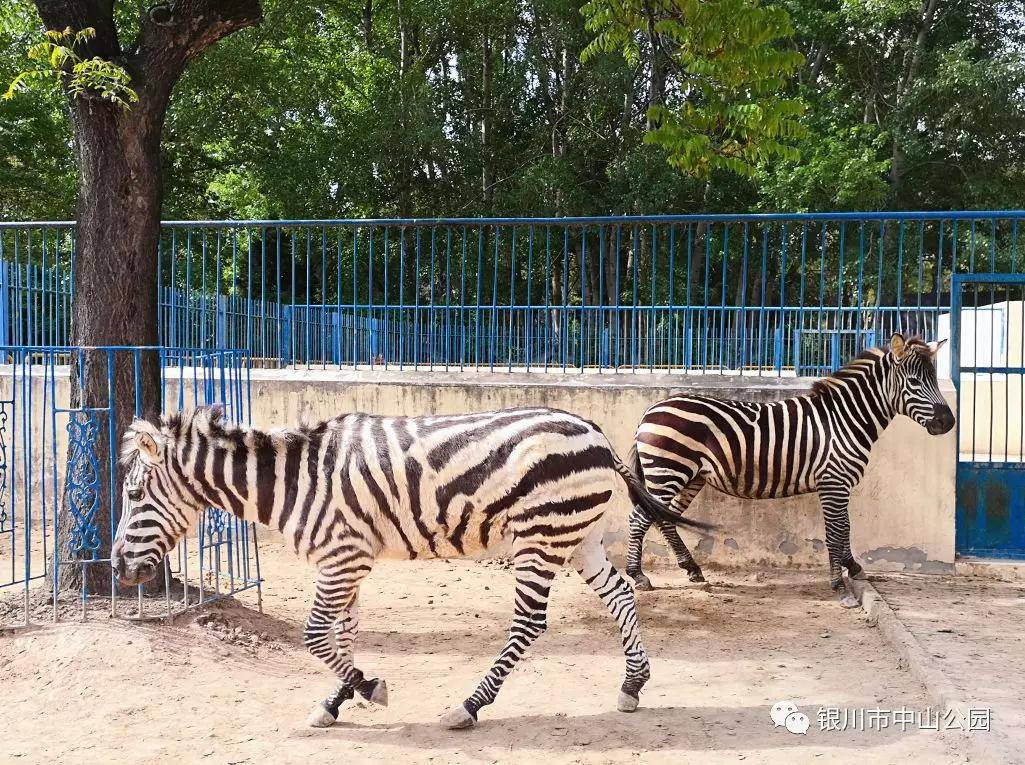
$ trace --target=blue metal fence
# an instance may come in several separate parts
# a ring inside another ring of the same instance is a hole
[[[160,408],[170,411],[203,404],[222,403],[228,419],[247,423],[250,410],[248,353],[234,350],[105,347],[87,349],[62,346],[0,346],[0,593],[21,590],[20,609],[11,609],[9,600],[0,602],[0,625],[25,624],[40,620],[41,608],[30,598],[33,584],[49,585],[47,612],[54,621],[70,607],[56,596],[62,568],[102,566],[111,586],[100,607],[111,615],[135,618],[171,615],[191,606],[250,589],[260,593],[259,555],[254,524],[243,522],[224,510],[211,508],[202,515],[194,540],[185,539],[166,559],[162,595],[146,598],[141,587],[127,600],[119,590],[100,541],[103,522],[109,538],[113,538],[120,514],[116,464],[120,433],[115,433],[114,414],[126,406],[138,417],[141,401],[139,370],[145,353],[160,354]],[[100,375],[106,395],[94,406],[71,405],[68,373],[76,369],[84,388],[87,365],[93,375]],[[129,355],[136,382],[133,400],[119,400],[114,384],[115,360]],[[96,595],[85,593],[85,577],[75,610],[85,617]]]
[[[1018,231],[1024,211],[981,211],[498,219],[278,221],[172,221],[164,224],[160,244],[160,330],[162,343],[173,346],[246,348],[260,366],[362,365],[395,367],[599,371],[613,370],[818,375],[829,371],[864,347],[880,343],[894,330],[934,336],[939,314],[949,312],[951,276],[956,273],[1019,272]],[[74,227],[67,223],[21,224],[0,224],[0,259],[10,263],[0,274],[0,339],[19,342],[66,338],[74,261]]]

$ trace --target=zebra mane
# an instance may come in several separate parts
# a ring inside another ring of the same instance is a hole
[[[293,427],[277,428],[266,430],[254,428],[249,426],[225,423],[225,412],[221,405],[214,405],[181,410],[161,417],[161,432],[168,438],[177,439],[190,430],[194,430],[202,433],[212,440],[224,440],[237,441],[246,433],[257,433],[277,440],[289,442],[308,441],[312,433],[323,431],[328,425],[327,421],[311,421],[301,418],[299,424]],[[339,415],[335,420],[341,419],[345,415]]]
[[[849,363],[845,365],[828,377],[815,381],[812,385],[812,394],[824,394],[844,381],[867,377],[870,370],[882,360],[890,351],[886,348],[871,348],[863,351]],[[905,353],[915,353],[931,358],[931,354],[927,343],[919,335],[905,340]]]

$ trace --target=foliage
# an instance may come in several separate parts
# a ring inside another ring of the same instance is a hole
[[[755,122],[749,141],[689,120],[685,106],[706,114],[749,102],[747,93],[726,77],[728,59],[710,80],[689,64],[716,51],[714,37],[702,38],[697,21],[687,29],[655,29],[659,55],[653,56],[647,25],[635,26],[636,58],[626,57],[622,45],[601,52],[577,0],[337,0],[317,4],[264,0],[264,25],[224,40],[190,66],[175,92],[164,129],[165,218],[312,217],[656,213],[708,211],[1019,207],[1025,195],[1025,0],[940,0],[923,37],[916,74],[907,77],[928,2],[920,0],[762,0],[760,7],[728,0],[700,4],[777,13],[774,32],[761,42],[755,30],[724,38],[738,50],[804,57],[791,78],[753,77],[765,87],[750,101],[801,101],[807,107],[800,121],[806,133],[768,138],[800,152],[800,159],[748,151],[763,146],[764,127]],[[39,89],[33,96],[0,102],[0,218],[65,218],[73,216],[74,171],[66,109],[57,89]],[[24,67],[24,53],[41,35],[38,18],[27,0],[0,3],[0,82],[9,83]],[[644,137],[674,124],[668,117],[683,119],[681,141],[705,134],[710,143],[679,169],[668,164],[672,145]],[[718,159],[734,156],[746,166],[740,175]],[[724,151],[731,137],[745,150]],[[134,4],[117,4],[131,17]],[[677,8],[661,0],[651,8]],[[688,76],[699,83],[684,90]]]
[[[655,70],[665,65],[668,70],[668,93],[656,92],[646,113],[653,126],[645,140],[667,149],[669,162],[686,173],[706,177],[718,170],[753,176],[757,166],[780,158],[796,160],[799,155],[793,143],[805,133],[798,119],[804,110],[800,100],[780,96],[788,80],[803,62],[803,55],[781,45],[794,32],[787,12],[779,6],[762,7],[757,0],[591,0],[583,7],[587,28],[597,35],[581,54],[585,62],[602,53],[620,51],[629,65],[637,67],[645,54],[651,58],[652,78],[656,78]],[[659,76],[655,88],[660,92],[664,86]]]
[[[12,220],[67,218],[73,209],[75,194],[75,171],[70,142],[70,132],[61,96],[56,89],[38,89],[32,98],[17,98],[0,102],[0,219]],[[5,55],[0,55],[0,82],[9,83],[23,67],[24,57],[20,54],[38,39],[38,21],[29,5],[20,2],[0,5],[0,51],[11,51]]]
[[[15,76],[2,96],[2,100],[9,100],[19,91],[34,83],[52,80],[72,97],[98,97],[126,109],[139,98],[130,86],[130,77],[123,67],[99,57],[84,58],[75,50],[95,37],[95,28],[86,28],[76,31],[69,27],[62,30],[49,30],[44,33],[45,39],[30,46],[25,53],[28,60],[37,63],[34,68],[21,71]]]

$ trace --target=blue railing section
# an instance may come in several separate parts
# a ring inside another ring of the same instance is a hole
[[[934,337],[942,314],[949,312],[951,276],[956,273],[1019,272],[1018,233],[1025,211],[964,211],[566,218],[416,219],[259,221],[169,221],[163,225],[159,253],[160,338],[165,345],[205,348],[236,347],[250,350],[255,364],[266,366],[352,365],[395,368],[477,368],[540,371],[665,371],[816,375],[826,373],[866,346],[879,344],[894,330]],[[68,223],[0,223],[0,258],[10,265],[0,273],[0,339],[67,338],[75,230]]]
[[[125,408],[136,417],[140,414],[142,382],[139,375],[144,353],[160,354],[160,407],[167,412],[204,404],[222,404],[228,419],[248,423],[250,410],[249,359],[246,351],[184,348],[29,346],[0,346],[0,589],[20,588],[24,593],[22,614],[0,613],[0,626],[25,625],[40,619],[30,597],[32,584],[48,582],[53,620],[72,610],[86,616],[98,593],[82,589],[74,608],[60,591],[61,569],[100,567],[111,583],[101,606],[109,615],[136,618],[170,616],[184,609],[224,596],[254,589],[259,601],[261,580],[255,525],[241,521],[222,509],[209,508],[202,514],[194,538],[187,538],[166,558],[162,594],[145,597],[141,587],[131,594],[120,591],[111,572],[109,555],[100,537],[113,538],[121,512],[117,465],[121,434],[115,431],[115,414]],[[98,377],[89,388],[104,391],[89,407],[71,403],[69,374],[78,374],[81,389],[86,387],[86,374]],[[116,368],[130,368],[135,375],[134,395],[119,397],[114,381]]]

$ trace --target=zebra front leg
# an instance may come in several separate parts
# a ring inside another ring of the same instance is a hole
[[[842,562],[843,567],[847,569],[848,577],[855,580],[866,580],[867,576],[862,566],[858,563],[848,548],[845,557]]]
[[[850,556],[848,508],[850,493],[848,488],[841,486],[819,487],[819,495],[824,517],[826,544],[829,557],[830,575],[830,584],[839,599],[842,607],[851,608],[858,605],[857,599],[851,594],[843,580],[843,567],[846,557]]]
[[[381,679],[368,679],[353,665],[353,647],[358,629],[358,611],[355,604],[360,582],[370,570],[369,561],[351,562],[323,569],[318,574],[317,589],[312,610],[304,631],[304,642],[311,654],[325,662],[340,680],[340,684],[330,696],[316,705],[308,718],[308,724],[314,727],[328,727],[336,721],[341,704],[353,698],[356,691],[367,700],[386,706],[388,698],[386,682]],[[330,638],[333,629],[334,641]]]
[[[513,555],[516,573],[515,609],[513,619],[506,644],[473,694],[462,703],[445,714],[440,721],[443,726],[450,729],[459,729],[471,727],[476,723],[479,710],[494,701],[504,681],[529,647],[547,628],[546,614],[551,583],[557,571],[562,565],[562,561],[554,562],[554,556],[547,555],[543,558],[535,554],[519,556]]]
[[[629,537],[626,574],[634,580],[634,587],[640,591],[650,591],[654,589],[650,581],[643,572],[641,562],[643,551],[643,541],[653,522],[647,515],[640,506],[635,505],[629,519],[630,532]]]
[[[610,562],[601,543],[601,535],[599,531],[588,536],[575,553],[572,560],[575,569],[604,603],[620,628],[626,661],[626,675],[620,690],[617,707],[621,712],[634,712],[639,704],[639,692],[650,677],[650,665],[640,638],[637,620],[635,597],[628,584]]]

